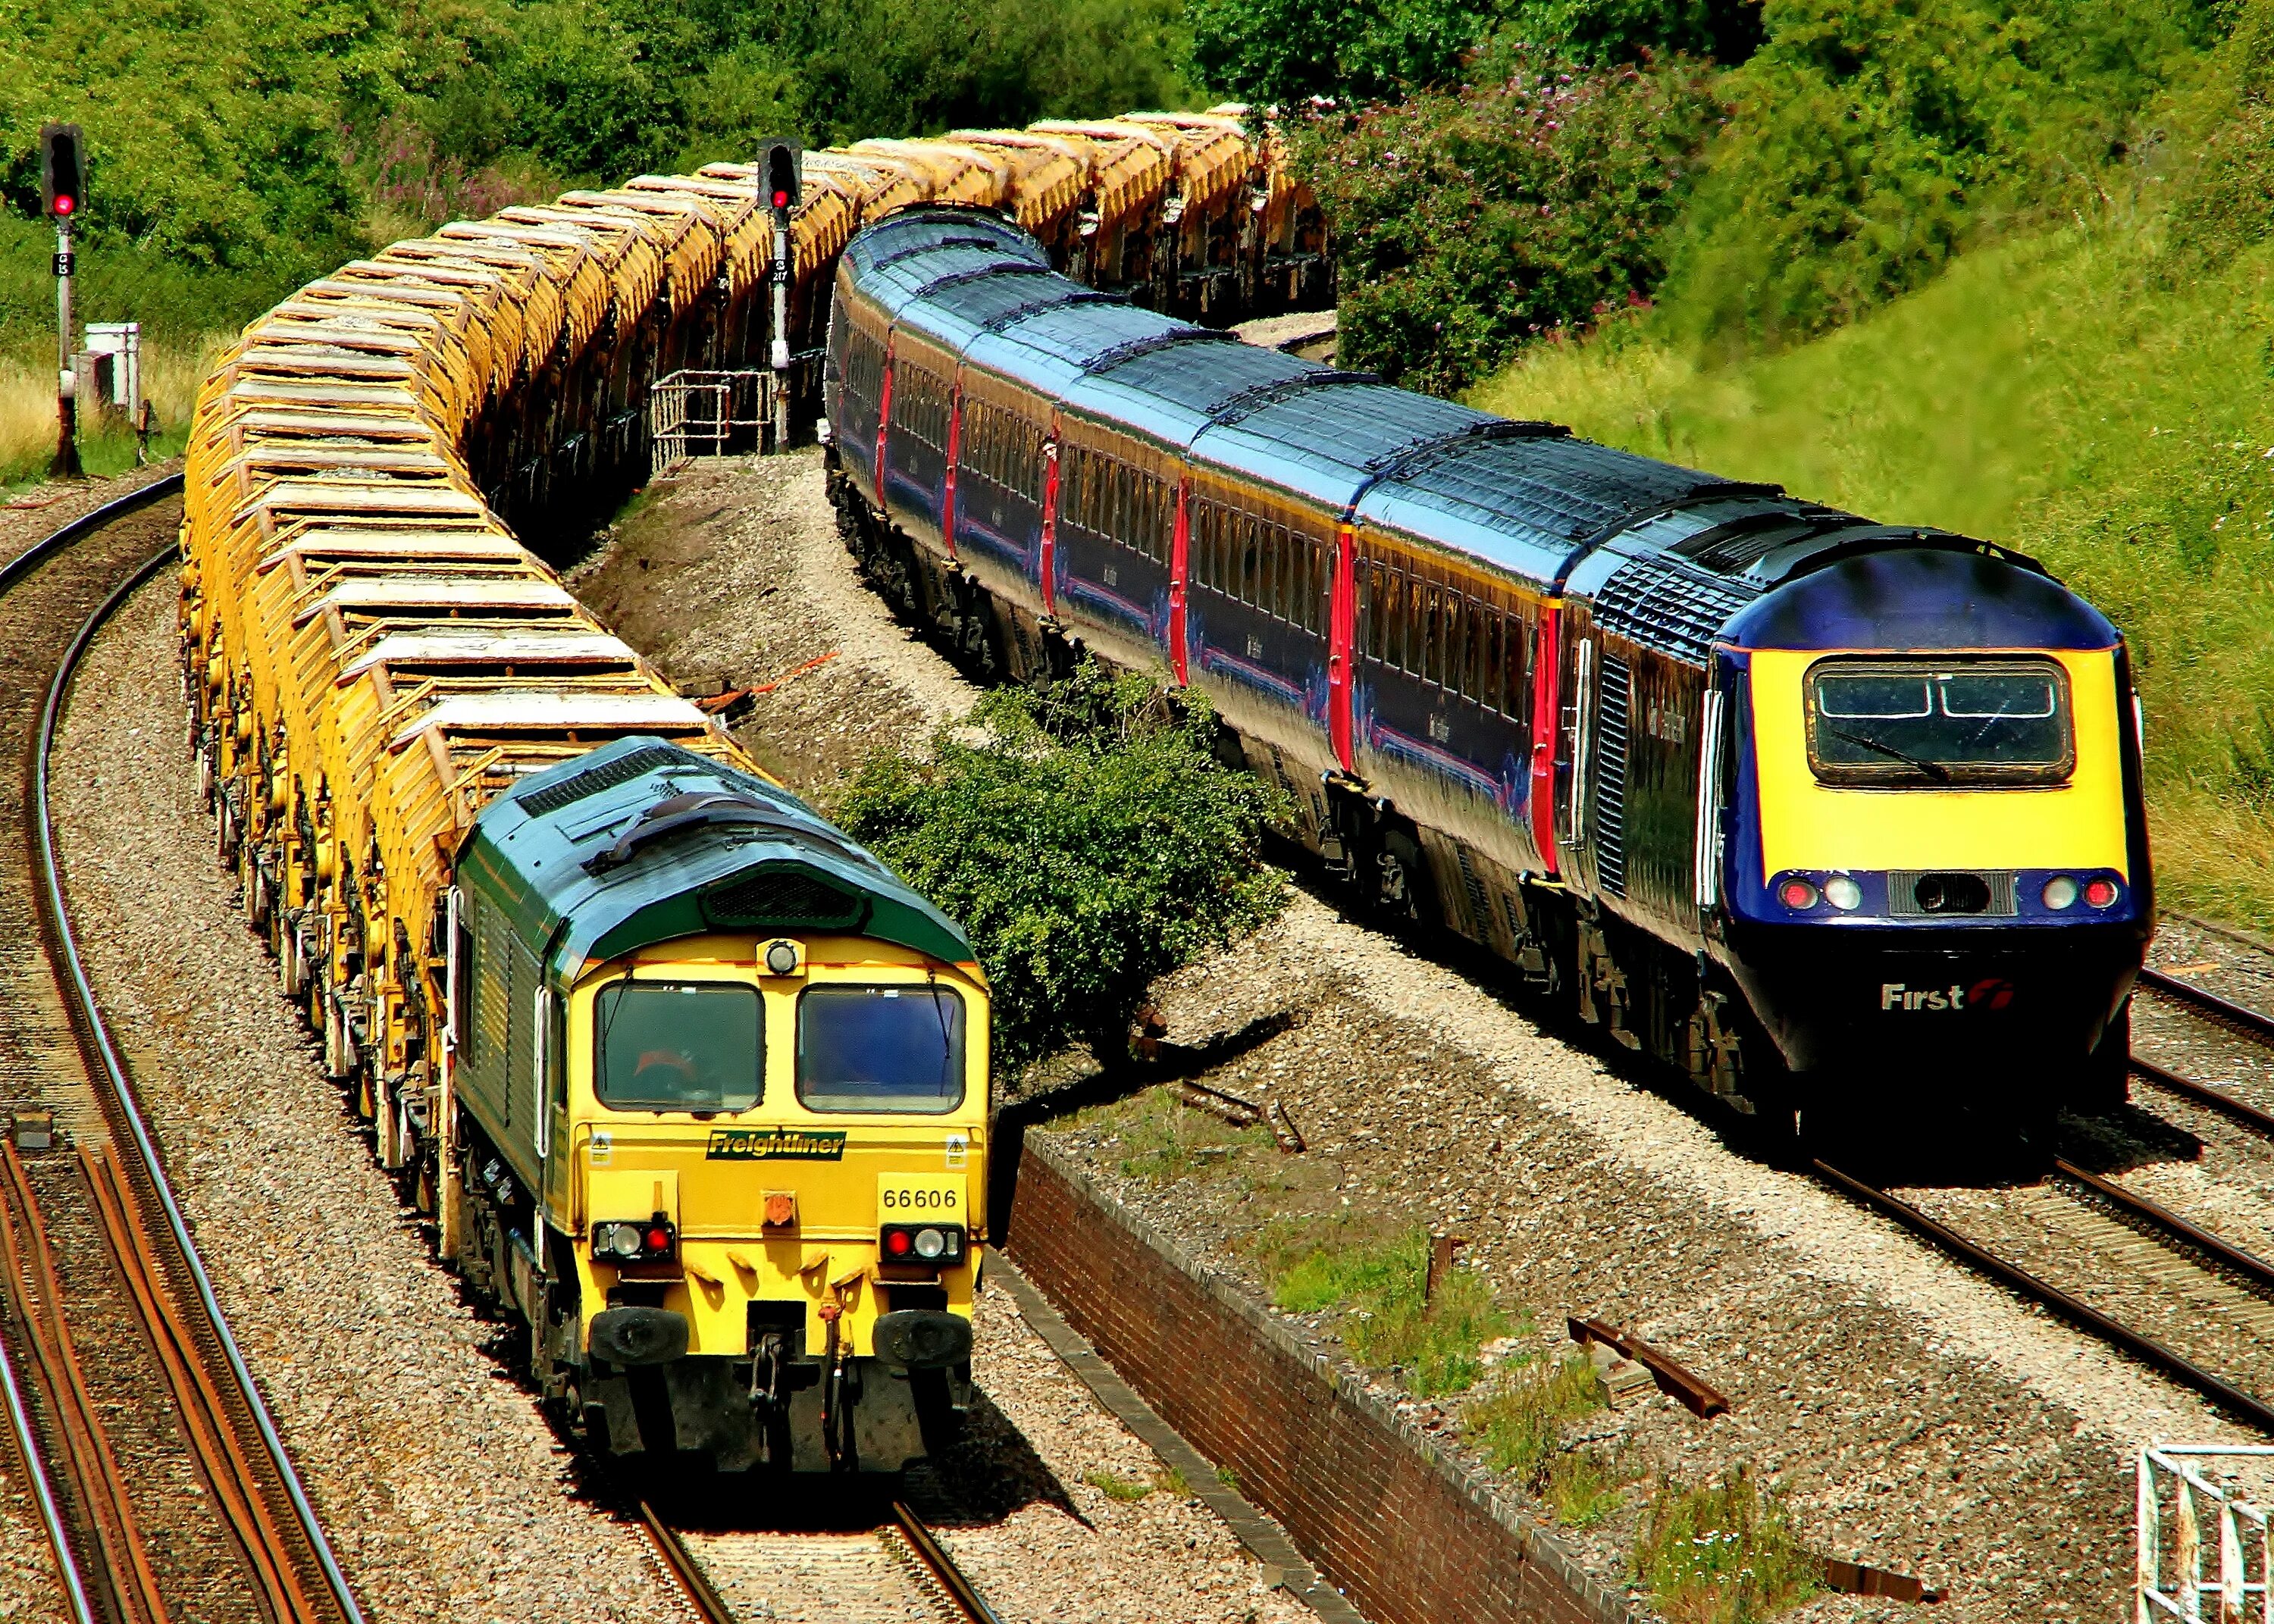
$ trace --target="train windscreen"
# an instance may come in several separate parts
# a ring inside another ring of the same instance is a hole
[[[1818,662],[1807,673],[1810,763],[1819,781],[1828,785],[1889,787],[2044,786],[2067,781],[2075,763],[2067,672],[2057,663],[2044,659],[1916,662],[1841,658]]]

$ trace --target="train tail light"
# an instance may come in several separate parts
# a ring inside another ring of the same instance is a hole
[[[2097,876],[2088,882],[2083,888],[2084,901],[2096,909],[2105,909],[2115,903],[2120,894],[2120,887],[2115,881],[2105,876]]]
[[[957,1264],[964,1259],[967,1244],[966,1232],[960,1225],[945,1223],[887,1224],[879,1230],[879,1249],[883,1261],[927,1265]]]
[[[652,1263],[670,1260],[675,1252],[676,1237],[672,1224],[659,1214],[649,1222],[603,1222],[593,1226],[591,1252],[595,1260],[620,1263]]]
[[[1802,911],[1813,907],[1818,900],[1818,891],[1810,881],[1796,876],[1784,880],[1778,888],[1779,899],[1788,909]]]

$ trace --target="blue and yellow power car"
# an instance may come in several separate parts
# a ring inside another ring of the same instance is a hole
[[[1293,834],[1379,908],[1484,944],[1625,1044],[1656,1055],[1746,1110],[1838,1112],[1954,1085],[1968,1104],[2026,1126],[2061,1103],[2101,1101],[2123,1087],[2127,999],[2153,927],[2135,706],[2121,639],[2107,620],[2021,553],[1939,530],[1893,525],[1577,440],[1553,423],[1509,421],[1278,353],[1077,287],[1013,223],[976,209],[925,208],[885,219],[853,239],[839,267],[827,354],[832,483],[849,546],[901,607],[989,673],[1046,673],[1085,652],[1205,691],[1227,726],[1226,748],[1291,794]]]

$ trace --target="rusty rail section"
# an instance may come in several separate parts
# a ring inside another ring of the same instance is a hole
[[[967,1624],[1004,1624],[998,1614],[928,1525],[904,1500],[892,1501],[890,1527],[937,1586],[940,1592]],[[704,1624],[743,1624],[710,1581],[702,1566],[678,1533],[647,1499],[636,1502],[636,1512],[666,1568]]]
[[[141,561],[81,625],[56,666],[33,743],[27,792],[35,901],[43,921],[49,960],[82,1040],[83,1055],[106,1116],[135,1147],[132,1167],[121,1167],[108,1143],[82,1147],[72,1170],[162,1373],[185,1442],[209,1487],[222,1525],[242,1557],[254,1605],[277,1624],[363,1624],[361,1614],[222,1315],[80,959],[57,863],[49,799],[49,763],[71,679],[97,631],[138,587],[177,555],[170,545]],[[0,1144],[0,1288],[12,1311],[6,1327],[29,1359],[30,1394],[0,1349],[11,1432],[29,1472],[74,1624],[169,1624],[169,1616],[128,1490],[130,1462],[120,1462],[90,1393],[34,1179],[13,1142]],[[155,482],[67,524],[0,567],[0,589],[124,515],[182,489],[179,474]],[[95,1548],[78,1552],[55,1491],[62,1478]],[[43,1400],[58,1458],[43,1457],[28,1398]],[[320,1570],[323,1586],[312,1595],[304,1581],[305,1558]],[[162,1253],[145,1214],[162,1219],[171,1250]],[[271,1495],[289,1504],[293,1527],[280,1526]],[[195,1303],[183,1300],[176,1281],[194,1288]]]
[[[2274,1405],[2240,1388],[2160,1342],[2128,1327],[2029,1271],[2002,1258],[1881,1188],[1818,1159],[1811,1168],[1825,1182],[1978,1271],[2193,1390],[2233,1417],[2274,1434]],[[2196,1231],[2218,1246],[2226,1245],[2204,1232]]]
[[[2139,974],[2140,981],[2156,991],[2237,1026],[2261,1041],[2274,1043],[2274,1016],[2223,996],[2151,966],[2143,966]]]

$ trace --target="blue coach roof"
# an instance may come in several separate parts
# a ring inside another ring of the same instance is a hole
[[[1916,547],[1854,554],[1778,587],[1729,621],[1726,635],[1740,647],[1811,650],[1847,648],[1987,649],[2033,647],[2096,650],[2114,646],[2120,635],[2103,614],[2049,576],[1985,553]]]
[[[856,279],[864,282],[879,268],[902,259],[948,244],[972,245],[1013,256],[1041,268],[1048,269],[1048,255],[1033,237],[1003,217],[977,209],[934,207],[906,209],[858,232],[844,250],[843,261]]]
[[[617,958],[659,942],[710,931],[754,932],[821,929],[875,937],[955,963],[975,958],[960,928],[901,883],[875,858],[780,787],[653,737],[630,737],[530,777],[483,808],[460,859],[460,873],[494,900],[556,985],[568,986],[589,959]]]

